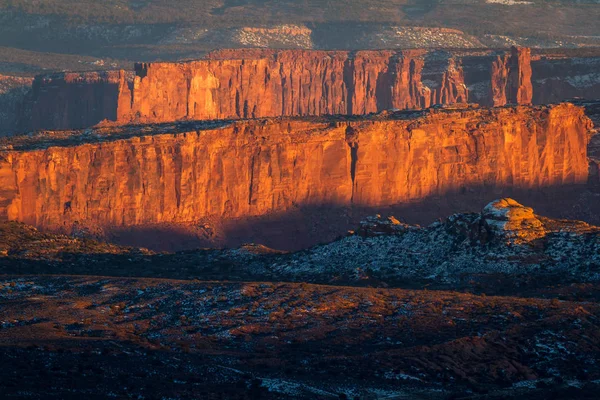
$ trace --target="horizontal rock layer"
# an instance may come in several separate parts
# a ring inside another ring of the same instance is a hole
[[[591,122],[580,108],[567,103],[558,106],[452,110],[432,110],[416,113],[403,112],[360,119],[331,118],[307,119],[288,118],[231,122],[220,127],[100,141],[93,132],[63,146],[33,146],[0,152],[0,216],[5,219],[22,221],[43,228],[69,230],[78,223],[104,228],[162,223],[193,223],[204,217],[231,218],[287,211],[302,206],[323,205],[374,206],[394,204],[472,188],[533,188],[583,183],[589,179],[586,149]]]
[[[32,98],[32,129],[76,129],[89,127],[105,119],[123,124],[134,122],[151,123],[185,120],[235,119],[280,116],[313,116],[327,114],[361,115],[389,109],[423,109],[435,104],[449,104],[475,102],[485,105],[528,104],[532,99],[530,49],[514,48],[508,52],[485,52],[468,55],[441,51],[410,50],[402,51],[311,51],[231,50],[212,53],[206,59],[180,63],[137,63],[133,79],[125,71],[79,74],[68,73],[37,77]],[[471,85],[475,93],[470,94]]]

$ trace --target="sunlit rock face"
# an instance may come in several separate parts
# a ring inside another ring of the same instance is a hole
[[[222,127],[152,134],[152,127],[147,127],[133,137],[123,135],[129,128],[111,130],[109,134],[126,136],[118,140],[100,136],[89,131],[53,145],[28,142],[0,153],[0,211],[3,218],[21,221],[43,228],[69,230],[76,225],[86,224],[107,228],[162,223],[193,223],[204,217],[229,218],[264,215],[275,212],[284,212],[306,205],[378,206],[395,204],[473,188],[535,188],[583,183],[589,179],[586,151],[591,123],[580,107],[564,104],[550,107],[513,107],[490,109],[433,110],[376,115],[369,118],[271,119],[224,123]]]
[[[203,60],[177,63],[136,63],[134,75],[121,71],[76,74],[68,73],[38,76],[34,84],[31,129],[77,129],[90,127],[105,119],[119,124],[136,123],[158,123],[184,120],[237,119],[282,116],[315,116],[327,114],[361,115],[393,109],[424,109],[436,104],[464,104],[474,101],[483,105],[531,104],[531,73],[529,49],[514,49],[510,51],[475,53],[470,56],[444,51],[411,50],[395,51],[367,51],[257,50],[251,49],[216,51]]]
[[[442,53],[433,58],[424,50],[392,51],[361,51],[357,52],[238,50],[217,52],[210,55],[209,59],[180,64],[166,63],[137,64],[131,100],[131,113],[119,114],[118,121],[164,122],[185,119],[195,120],[249,118],[277,116],[314,116],[326,114],[340,114],[361,115],[389,109],[421,109],[436,104],[467,103],[468,91],[465,85],[460,62],[447,53]]]
[[[542,223],[534,213],[533,209],[522,205],[510,198],[504,198],[493,202],[487,205],[482,212],[482,218],[487,226],[493,234],[507,239],[514,242],[518,242],[529,241],[536,238],[544,236],[546,232]]]
[[[532,71],[531,66],[531,51],[527,48],[512,48],[510,54],[499,55],[492,65],[492,98],[493,106],[501,106],[507,104],[528,104],[532,103],[533,91],[531,80]]]
[[[582,58],[532,56],[529,48],[513,48],[508,51],[444,51],[440,50],[366,51],[329,51],[244,49],[215,51],[202,60],[177,63],[165,62],[135,64],[135,72],[115,71],[80,73],[62,73],[38,76],[34,81],[31,99],[18,114],[24,122],[22,129],[78,129],[91,127],[105,120],[116,124],[169,122],[183,120],[238,119],[280,116],[315,116],[328,114],[361,115],[393,109],[422,109],[438,104],[445,105],[475,103],[485,106],[503,106],[509,104],[541,104],[554,103],[578,97],[595,99],[600,88],[599,59],[594,57]]]

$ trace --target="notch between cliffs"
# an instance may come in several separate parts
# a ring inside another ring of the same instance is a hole
[[[355,86],[355,63],[356,51],[348,52],[348,56],[344,62],[343,71],[343,77],[344,85],[346,89],[346,115],[353,115],[354,108]]]

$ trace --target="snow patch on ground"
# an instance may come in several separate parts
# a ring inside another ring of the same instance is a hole
[[[266,388],[269,391],[293,396],[297,396],[309,393],[320,396],[325,396],[327,397],[336,396],[332,393],[326,392],[326,391],[303,384],[283,380],[279,379],[270,379],[262,378],[262,386]]]
[[[591,86],[598,85],[600,84],[600,73],[588,73],[590,74],[571,76],[567,77],[566,80],[571,86],[578,88],[587,88]]]
[[[486,3],[491,4],[499,4],[508,6],[517,5],[530,5],[534,3],[529,1],[513,0],[486,0]]]

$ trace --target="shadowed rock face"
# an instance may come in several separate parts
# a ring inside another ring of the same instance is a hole
[[[18,131],[20,127],[20,118],[25,114],[26,102],[30,93],[33,78],[25,77],[4,75],[0,73],[0,136],[11,135]]]
[[[464,59],[463,55],[442,51],[409,50],[403,51],[313,51],[229,50],[214,52],[203,60],[179,63],[140,63],[135,66],[135,78],[127,79],[124,71],[101,74],[62,74],[38,77],[35,82],[32,129],[76,129],[89,127],[105,119],[122,124],[134,122],[157,123],[185,120],[235,119],[280,116],[314,116],[326,114],[361,115],[391,109],[424,109],[436,104],[452,104],[476,101],[486,105],[531,104],[531,74],[529,49],[515,49],[508,52],[489,52]],[[478,92],[470,95],[465,81],[473,82]],[[470,72],[467,78],[464,72],[465,68]]]
[[[558,102],[573,98],[580,98],[591,100],[600,98],[600,58],[596,57],[584,58],[586,57],[538,57],[532,61],[533,75],[532,73],[533,93],[533,102],[537,104]]]
[[[102,72],[70,73],[61,73],[44,76],[39,76],[34,80],[32,88],[33,103],[31,105],[31,124],[33,128],[66,129],[74,129],[90,127],[103,120],[116,120],[124,105],[130,107],[125,97],[128,89],[126,81],[128,74],[124,71],[104,71]]]
[[[62,146],[41,146],[31,142],[18,151],[2,151],[0,166],[0,205],[3,218],[21,221],[43,228],[70,230],[77,223],[106,228],[164,223],[194,223],[204,217],[231,218],[289,211],[301,206],[384,206],[477,187],[525,189],[584,183],[589,179],[586,149],[591,122],[580,107],[565,104],[551,107],[526,107],[429,111],[424,112],[387,114],[361,119],[324,118],[311,120],[283,119],[244,121],[226,124],[219,128],[129,137],[102,142],[93,131]]]

